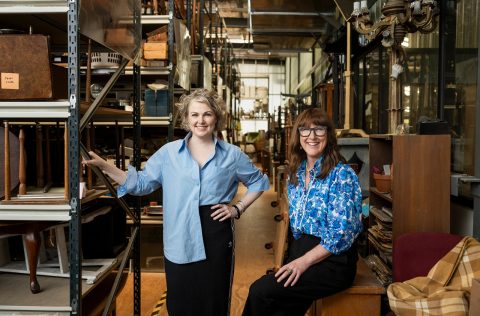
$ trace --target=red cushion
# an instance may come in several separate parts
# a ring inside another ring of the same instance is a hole
[[[410,233],[399,236],[394,240],[393,247],[393,281],[400,282],[419,276],[426,276],[431,268],[447,253],[464,237],[462,236],[446,233],[418,232],[420,233]]]

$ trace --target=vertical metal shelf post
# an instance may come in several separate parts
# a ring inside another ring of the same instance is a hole
[[[209,55],[211,59],[210,60],[212,64],[212,70],[213,70],[215,66],[214,64],[214,60],[212,44],[213,39],[212,35],[213,31],[212,32],[213,24],[213,13],[212,15],[213,7],[213,0],[208,0],[209,2],[208,17],[209,15],[209,33],[208,31],[209,37]]]
[[[133,294],[134,302],[134,316],[141,316],[141,261],[140,257],[141,241],[141,198],[137,197],[134,201],[135,201],[133,213],[134,229],[136,232],[133,248],[133,266],[134,278],[133,282],[134,290]],[[140,59],[137,55],[133,65],[133,83],[134,87],[133,94],[133,123],[134,165],[136,170],[140,170],[141,166],[141,112],[141,68],[136,61]],[[135,10],[134,15],[134,21],[137,33],[138,34],[142,34],[141,12]],[[142,39],[138,38],[137,47],[140,47]],[[137,7],[141,11],[141,7]]]
[[[199,24],[198,28],[199,32],[199,54],[201,57],[199,67],[199,85],[202,89],[205,85],[204,80],[204,60],[205,56],[204,35],[204,12],[205,0],[200,0],[200,9],[198,13],[199,15]]]
[[[69,259],[70,281],[70,297],[71,315],[82,315],[81,305],[82,295],[82,291],[81,250],[80,246],[81,238],[81,221],[79,193],[79,170],[80,158],[79,147],[80,143],[79,138],[79,61],[78,43],[79,37],[78,31],[79,13],[77,0],[69,0],[68,19],[68,93],[70,105],[70,113],[67,124],[68,146],[68,185],[70,206],[71,208],[70,213],[71,219],[69,223]]]
[[[192,2],[191,0],[187,0],[186,3],[187,10],[186,23],[187,28],[191,35],[191,29],[192,7]],[[193,38],[193,33],[191,37]]]
[[[215,83],[214,88],[216,91],[218,87],[218,78],[219,74],[218,69],[219,65],[218,64],[218,47],[219,43],[218,34],[218,11],[217,13],[216,11],[214,16],[211,11],[212,20],[213,22],[213,16],[215,20],[215,41],[213,58],[213,62],[214,68],[213,66],[214,71],[214,75],[212,79],[213,79]]]

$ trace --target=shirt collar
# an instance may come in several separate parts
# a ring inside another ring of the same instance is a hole
[[[314,173],[314,177],[315,176],[320,173],[323,160],[324,159],[322,155],[315,163],[313,169]],[[305,174],[307,162],[306,158],[305,160],[303,160],[298,169],[297,173],[297,177],[300,178],[301,178],[301,176]]]
[[[184,138],[181,142],[178,143],[178,146],[177,151],[180,152],[184,150],[187,146],[188,141],[192,136],[192,132],[190,131]],[[213,137],[214,143],[216,148],[219,148],[223,150],[226,150],[225,143],[221,141],[214,135]]]

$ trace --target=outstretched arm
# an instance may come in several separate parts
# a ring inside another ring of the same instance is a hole
[[[120,169],[113,165],[109,164],[102,158],[96,154],[92,151],[90,151],[89,154],[91,158],[90,160],[82,160],[82,164],[89,166],[96,166],[106,174],[114,181],[121,185],[125,183],[126,179],[126,172]]]

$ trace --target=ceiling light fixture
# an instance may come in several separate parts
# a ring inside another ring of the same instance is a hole
[[[363,0],[360,2],[354,2],[353,11],[349,20],[357,32],[363,35],[370,41],[382,35],[382,46],[389,48],[390,56],[391,83],[389,89],[389,132],[392,133],[398,124],[402,123],[401,83],[397,79],[399,74],[403,71],[403,65],[405,58],[405,52],[401,44],[404,43],[404,39],[407,33],[412,33],[419,32],[425,34],[429,33],[435,30],[438,23],[437,18],[439,14],[439,9],[435,0],[388,0],[381,9],[382,15],[378,21],[372,21],[370,15],[370,11],[367,5],[367,1]]]

